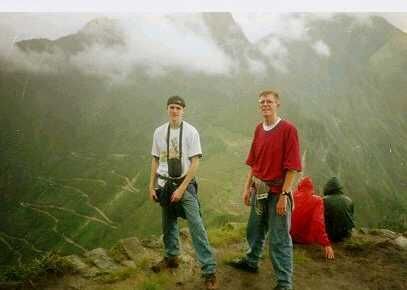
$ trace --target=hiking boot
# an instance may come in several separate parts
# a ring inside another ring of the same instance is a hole
[[[258,273],[258,267],[256,266],[251,266],[245,258],[239,258],[241,259],[234,260],[227,263],[229,265],[235,268],[246,272],[253,273]]]
[[[179,260],[178,257],[174,256],[176,257],[164,257],[164,259],[159,262],[151,267],[151,270],[156,273],[160,272],[161,270],[168,269],[173,269],[178,268],[179,264]]]
[[[204,276],[205,282],[205,286],[207,290],[214,290],[218,289],[218,285],[216,277],[217,276],[213,273]]]

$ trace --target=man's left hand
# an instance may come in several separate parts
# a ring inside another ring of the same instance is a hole
[[[282,216],[284,216],[286,214],[287,206],[287,198],[289,198],[285,195],[280,195],[278,201],[276,205],[276,209],[277,215]]]
[[[175,203],[179,202],[182,198],[183,194],[184,194],[185,190],[180,189],[182,188],[177,188],[177,190],[175,190],[172,194],[171,199],[171,203]]]

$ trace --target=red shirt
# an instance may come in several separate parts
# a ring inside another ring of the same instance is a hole
[[[311,244],[315,243],[324,246],[330,245],[330,241],[326,232],[324,214],[324,206],[322,198],[314,194],[314,188],[310,177],[304,177],[299,184],[297,189],[294,193],[295,208],[292,213],[291,228],[290,232],[294,242],[306,244]]]
[[[281,120],[274,128],[268,131],[264,131],[262,123],[258,124],[256,128],[250,151],[247,158],[246,163],[248,165],[252,168],[252,174],[263,181],[269,181],[272,183],[271,190],[274,193],[281,193],[286,171],[291,170],[301,171],[301,162],[300,149],[297,131],[293,124],[285,120]]]

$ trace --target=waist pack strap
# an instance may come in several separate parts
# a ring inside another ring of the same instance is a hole
[[[185,176],[178,178],[174,178],[163,176],[159,174],[157,174],[157,177],[166,181],[169,181],[174,182],[179,185],[182,183],[185,178]],[[194,185],[196,193],[198,193],[198,184],[196,179],[194,176],[190,182],[190,184]]]
[[[176,178],[164,176],[159,174],[156,174],[157,177],[166,181],[175,181],[179,182],[177,181],[182,182],[185,178],[185,176],[180,177]]]

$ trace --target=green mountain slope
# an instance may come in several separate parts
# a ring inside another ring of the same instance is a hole
[[[3,57],[0,61],[0,241],[3,248],[0,263],[24,260],[53,248],[65,253],[77,253],[99,246],[109,247],[120,238],[135,235],[140,236],[160,233],[160,208],[148,200],[146,190],[148,182],[152,131],[166,120],[165,101],[168,96],[178,94],[187,99],[186,119],[200,130],[204,154],[199,173],[201,203],[207,225],[216,226],[231,221],[243,221],[247,213],[240,200],[242,184],[247,169],[244,163],[255,125],[260,120],[256,110],[257,92],[267,88],[277,88],[282,94],[282,116],[298,125],[305,167],[304,174],[312,176],[320,193],[325,180],[335,174],[344,181],[346,191],[356,202],[357,222],[361,225],[385,225],[400,231],[406,229],[406,145],[407,141],[405,83],[407,36],[380,18],[374,18],[370,26],[359,25],[352,17],[339,15],[328,21],[318,20],[309,23],[309,39],[281,41],[287,49],[286,72],[280,71],[266,62],[271,58],[260,47],[276,36],[270,35],[256,43],[249,43],[229,14],[204,14],[203,18],[216,44],[236,65],[228,74],[215,74],[187,70],[169,65],[165,66],[166,73],[152,76],[145,66],[136,63],[121,81],[112,81],[109,75],[85,72],[71,63],[76,55],[96,45],[100,51],[111,49],[125,50],[128,43],[118,24],[107,19],[96,20],[77,33],[55,40],[27,40],[16,44],[22,59],[43,55],[47,70],[28,70]],[[252,72],[248,65],[248,57],[265,63],[265,71],[260,75]],[[312,45],[320,39],[329,46],[329,57],[316,53]],[[57,62],[48,61],[49,52],[58,54]]]

